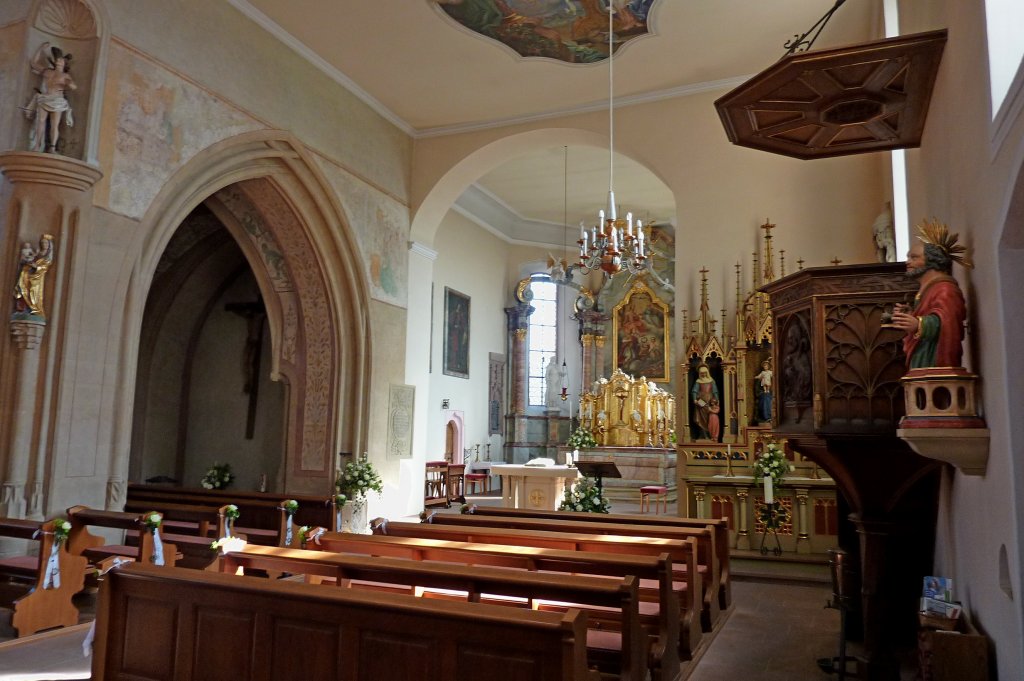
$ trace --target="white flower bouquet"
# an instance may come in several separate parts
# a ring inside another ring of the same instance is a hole
[[[773,485],[777,485],[781,483],[787,473],[796,469],[786,458],[783,449],[774,442],[766,442],[761,455],[756,458],[753,464],[753,474],[756,480],[760,480],[767,476],[771,476]]]
[[[572,433],[567,442],[567,447],[571,449],[588,449],[596,447],[598,443],[591,432],[587,428],[579,427]]]
[[[234,479],[235,477],[231,470],[230,464],[220,464],[215,462],[206,473],[202,479],[201,484],[203,488],[217,490],[226,489]]]
[[[590,478],[581,478],[575,485],[565,490],[564,496],[558,510],[563,511],[589,512],[596,513],[609,513],[611,506],[609,501],[600,493],[594,480]]]
[[[337,494],[344,496],[346,501],[357,502],[371,490],[381,494],[384,489],[380,476],[364,454],[362,458],[357,461],[349,462],[338,475],[335,483]]]

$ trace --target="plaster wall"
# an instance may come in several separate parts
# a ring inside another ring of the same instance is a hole
[[[432,328],[432,363],[425,439],[426,461],[443,458],[445,447],[445,428],[447,421],[442,414],[441,399],[450,399],[450,409],[463,412],[465,427],[463,441],[466,447],[480,443],[492,442],[492,459],[500,452],[501,439],[496,436],[488,436],[488,353],[499,353],[507,356],[504,307],[508,304],[508,293],[505,287],[507,262],[506,243],[455,212],[448,212],[438,230],[435,243],[439,255],[433,269],[434,275]],[[445,375],[443,371],[444,317],[444,295],[446,286],[470,297],[470,362],[468,379]],[[427,338],[426,332],[414,338]]]
[[[947,27],[949,36],[938,75],[921,148],[908,152],[909,195],[912,223],[922,216],[935,216],[949,224],[971,250],[975,270],[954,269],[968,302],[968,333],[964,363],[982,376],[984,414],[991,433],[988,466],[983,478],[951,473],[945,477],[937,541],[935,571],[953,577],[960,597],[976,625],[993,640],[998,679],[1017,679],[1024,673],[1021,591],[1024,476],[1018,455],[1022,433],[1013,427],[1024,407],[1019,356],[1020,319],[1024,312],[1019,290],[1020,236],[1024,229],[1019,202],[1015,214],[1009,211],[1015,187],[1019,190],[1024,159],[1024,118],[1021,114],[1021,73],[1007,99],[1011,104],[1007,114],[992,122],[983,4],[938,0],[928,3],[900,2],[901,34]],[[1001,547],[1005,547],[1007,563],[1000,568]],[[1000,586],[1000,573],[1005,573],[1008,590]]]
[[[202,170],[206,151],[217,143],[251,130],[284,128],[317,153],[352,230],[370,252],[358,254],[371,295],[387,302],[388,314],[370,313],[374,342],[403,354],[404,324],[406,257],[404,245],[408,229],[405,207],[412,140],[337,84],[225,3],[194,1],[169,4],[116,1],[104,3],[112,35],[107,61],[99,66],[106,71],[98,159],[105,178],[95,189],[93,209],[81,221],[57,255],[70,264],[65,287],[65,303],[52,368],[57,393],[51,399],[53,415],[44,419],[49,481],[46,513],[76,502],[102,507],[109,495],[108,480],[127,475],[127,443],[118,441],[119,433],[129,432],[136,344],[124,309],[145,297],[139,252],[150,235],[139,229],[163,191],[189,192],[190,174]],[[25,24],[1,22],[0,76],[6,83],[21,68],[20,39]],[[388,379],[401,378],[401,367],[366,388],[373,404],[386,399]],[[26,16],[29,2],[3,3],[0,19]],[[368,434],[371,458],[385,447],[382,427]],[[342,242],[338,234],[322,234],[324,242]]]

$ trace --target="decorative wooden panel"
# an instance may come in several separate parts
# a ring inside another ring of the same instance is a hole
[[[814,500],[814,533],[817,535],[837,535],[838,531],[838,523],[837,504],[835,499],[818,498]]]
[[[734,530],[733,496],[714,494],[711,498],[711,518],[727,518],[728,530]]]

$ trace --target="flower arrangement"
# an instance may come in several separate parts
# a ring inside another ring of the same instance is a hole
[[[70,522],[63,518],[55,518],[53,521],[53,525],[54,543],[59,545],[66,540],[69,535],[72,526]]]
[[[589,449],[597,446],[597,442],[590,430],[580,426],[572,433],[567,442],[567,447],[574,449]]]
[[[753,474],[755,479],[759,480],[767,476],[771,476],[773,485],[779,485],[787,473],[795,469],[786,458],[782,449],[774,442],[766,442],[761,455],[754,460],[753,467]]]
[[[344,494],[339,493],[335,495],[335,504],[338,508],[345,506],[348,501],[348,497]]]
[[[224,507],[224,513],[226,518],[230,520],[236,520],[240,516],[240,512],[237,506],[233,504],[229,504]]]
[[[218,490],[227,488],[235,477],[231,470],[230,464],[220,464],[215,462],[206,473],[203,477],[201,483],[202,487],[206,489],[213,489]]]
[[[157,512],[148,512],[143,518],[143,523],[150,533],[155,533],[162,523],[162,515]]]
[[[295,500],[287,500],[282,504],[282,508],[285,512],[288,517],[294,516],[298,509],[299,503]]]
[[[590,478],[582,478],[573,486],[565,490],[564,496],[558,510],[563,511],[591,512],[596,513],[609,513],[611,506],[609,501],[600,493],[594,480]]]
[[[370,490],[381,494],[383,490],[382,480],[372,464],[368,461],[365,452],[363,457],[356,461],[349,462],[338,475],[335,485],[339,497],[344,496],[346,502],[350,500],[357,503],[363,499]]]

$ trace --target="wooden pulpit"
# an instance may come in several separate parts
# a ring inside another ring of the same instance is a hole
[[[848,522],[841,522],[839,543],[859,564],[860,611],[848,630],[862,629],[868,679],[899,679],[894,647],[913,644],[922,576],[931,573],[940,464],[915,454],[895,433],[905,408],[900,378],[906,372],[901,331],[883,326],[883,316],[897,303],[910,303],[918,284],[906,275],[903,262],[803,269],[760,288],[769,295],[773,316],[773,350],[775,371],[775,434],[788,439],[790,447],[816,462],[832,476],[848,512]]]

